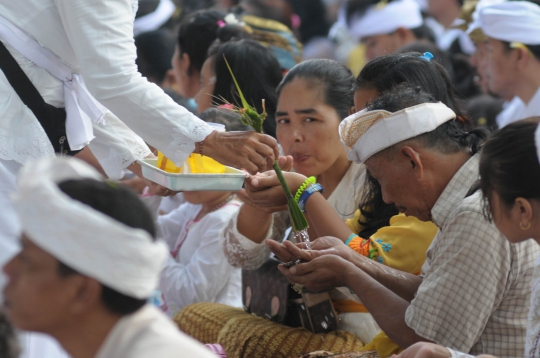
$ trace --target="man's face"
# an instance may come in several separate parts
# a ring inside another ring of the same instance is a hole
[[[369,175],[378,181],[380,185],[384,202],[388,204],[394,204],[399,211],[409,216],[414,216],[423,221],[431,221],[431,206],[428,201],[430,186],[423,174],[419,174],[417,166],[413,165],[410,159],[398,152],[394,153],[391,158],[385,151],[377,154],[367,160],[365,164]]]
[[[518,80],[516,77],[516,71],[517,61],[515,57],[515,51],[511,50],[505,49],[503,42],[488,37],[486,44],[486,66],[485,75],[489,90],[507,100],[512,99],[515,95],[515,88]]]
[[[365,55],[367,60],[370,61],[381,56],[393,53],[399,49],[403,45],[395,31],[394,33],[390,34],[375,35],[363,38],[361,41],[365,46]]]
[[[21,239],[22,251],[5,265],[3,269],[9,280],[4,292],[6,312],[14,325],[21,329],[49,333],[53,333],[56,327],[61,327],[65,324],[69,317],[68,313],[69,303],[77,292],[76,285],[72,285],[73,281],[79,279],[81,275],[73,275],[66,277],[60,276],[58,270],[59,262],[51,255],[40,248],[23,235]]]

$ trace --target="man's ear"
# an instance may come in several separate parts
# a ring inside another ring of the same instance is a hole
[[[419,178],[423,176],[424,170],[422,161],[420,153],[416,151],[416,150],[409,146],[404,146],[400,148],[400,154],[405,157],[405,159],[410,167],[412,171],[414,171],[416,176]]]
[[[76,315],[85,313],[92,310],[101,303],[101,296],[103,287],[101,283],[92,278],[80,275],[77,275],[77,277],[73,277],[74,281],[72,283],[74,286],[75,292],[72,303],[69,308],[72,314]]]
[[[191,64],[190,58],[188,54],[184,52],[181,56],[181,69],[183,73],[187,76],[189,75]]]

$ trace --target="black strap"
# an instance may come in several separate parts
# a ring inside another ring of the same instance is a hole
[[[23,102],[33,113],[38,120],[45,131],[56,153],[71,155],[78,153],[78,151],[71,151],[66,136],[65,122],[66,120],[66,112],[64,108],[57,108],[46,103],[38,91],[2,42],[0,40],[0,67],[10,84]]]

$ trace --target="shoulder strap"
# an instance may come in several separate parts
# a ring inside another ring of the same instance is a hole
[[[40,94],[13,57],[2,42],[0,40],[0,67],[11,85],[25,105],[29,107],[42,125],[45,119],[43,118],[45,102]]]

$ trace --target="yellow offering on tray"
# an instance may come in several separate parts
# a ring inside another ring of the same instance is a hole
[[[225,172],[225,166],[209,157],[193,153],[189,156],[181,167],[176,166],[174,163],[160,152],[158,152],[158,167],[163,170],[170,173],[188,173],[197,174],[207,173],[214,174],[220,174]]]

